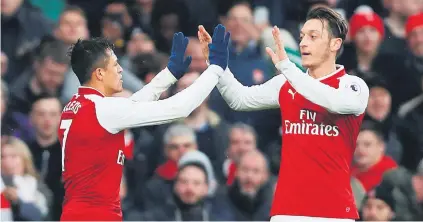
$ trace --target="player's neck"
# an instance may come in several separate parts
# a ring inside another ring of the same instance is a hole
[[[308,74],[313,77],[313,78],[318,79],[331,74],[335,72],[336,70],[336,66],[335,62],[325,62],[327,63],[322,63],[321,65],[314,67],[310,67],[308,70]]]
[[[89,82],[83,85],[86,87],[89,87],[94,89],[98,91],[104,95],[105,97],[109,97],[112,96],[110,92],[109,94],[103,84],[101,84],[97,82],[89,81],[91,82]]]

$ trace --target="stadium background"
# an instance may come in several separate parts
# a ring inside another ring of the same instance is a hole
[[[302,68],[298,45],[300,28],[308,11],[313,7],[322,6],[334,8],[349,20],[350,33],[337,63],[344,65],[348,73],[362,77],[370,87],[369,103],[363,127],[358,140],[351,183],[356,201],[364,220],[423,220],[423,38],[423,0],[253,0],[245,1],[223,0],[22,0],[1,0],[1,179],[1,220],[59,220],[64,191],[61,182],[61,149],[56,136],[62,107],[76,91],[79,84],[69,66],[68,47],[79,38],[102,36],[113,41],[123,70],[125,91],[115,96],[127,96],[143,87],[167,64],[173,33],[180,31],[191,37],[186,54],[194,57],[188,74],[161,96],[166,98],[189,86],[207,66],[197,39],[197,27],[201,24],[211,33],[215,25],[222,21],[232,34],[229,66],[236,77],[243,84],[249,86],[263,83],[277,73],[264,51],[265,46],[274,47],[271,32],[272,25],[280,27],[290,59]],[[258,220],[267,221],[280,160],[281,124],[279,109],[256,112],[232,112],[216,90],[186,119],[174,124],[133,129],[126,131],[126,144],[125,175],[122,179],[121,199],[125,220]],[[368,204],[369,197],[382,201],[381,207],[375,208]]]

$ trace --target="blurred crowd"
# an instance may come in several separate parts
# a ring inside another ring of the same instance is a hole
[[[186,54],[193,57],[189,72],[160,98],[165,98],[177,93],[192,84],[207,67],[197,35],[198,25],[202,25],[211,33],[216,24],[223,23],[231,33],[229,67],[239,81],[246,86],[264,83],[278,73],[264,52],[264,46],[274,47],[271,31],[273,24],[279,27],[290,59],[302,69],[298,34],[308,11],[315,7],[322,6],[334,8],[349,21],[349,35],[338,60],[350,74],[364,78],[370,89],[370,96],[365,118],[358,139],[352,166],[351,184],[362,221],[423,220],[423,0],[159,0],[1,0],[1,220],[59,220],[64,191],[61,179],[61,147],[56,136],[62,108],[77,91],[79,83],[69,64],[68,49],[76,40],[99,36],[108,38],[116,47],[115,51],[124,70],[123,81],[124,91],[115,96],[127,97],[147,84],[166,66],[174,32],[181,31],[190,38]],[[281,156],[281,118],[279,109],[253,112],[236,112],[231,110],[216,90],[186,119],[172,124],[131,129],[125,132],[125,164],[120,193],[125,220],[167,221],[210,220],[241,221],[251,220],[262,221],[268,220]]]

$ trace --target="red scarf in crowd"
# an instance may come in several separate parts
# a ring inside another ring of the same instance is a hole
[[[388,156],[383,156],[381,160],[373,166],[366,171],[362,172],[355,166],[352,167],[352,175],[360,181],[367,192],[371,190],[377,186],[382,180],[383,174],[388,170],[396,168],[397,166],[396,162],[390,157]]]

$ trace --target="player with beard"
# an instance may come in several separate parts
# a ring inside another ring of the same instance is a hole
[[[263,84],[250,87],[244,86],[236,80],[230,70],[226,69],[227,75],[220,79],[217,87],[223,97],[231,108],[238,111],[247,111],[280,108],[282,120],[282,133],[283,139],[279,177],[271,212],[271,221],[354,221],[359,217],[350,185],[351,165],[358,134],[367,104],[369,95],[369,89],[363,80],[357,77],[346,74],[344,67],[335,63],[348,31],[347,23],[340,14],[329,8],[319,7],[310,11],[300,33],[300,48],[303,66],[307,68],[307,72],[303,73],[296,65],[289,60],[277,27],[273,28],[273,35],[276,46],[276,53],[268,47],[267,52],[275,65],[280,74]],[[207,32],[200,25],[198,36],[203,45],[203,52],[207,52],[207,45],[212,41]]]

